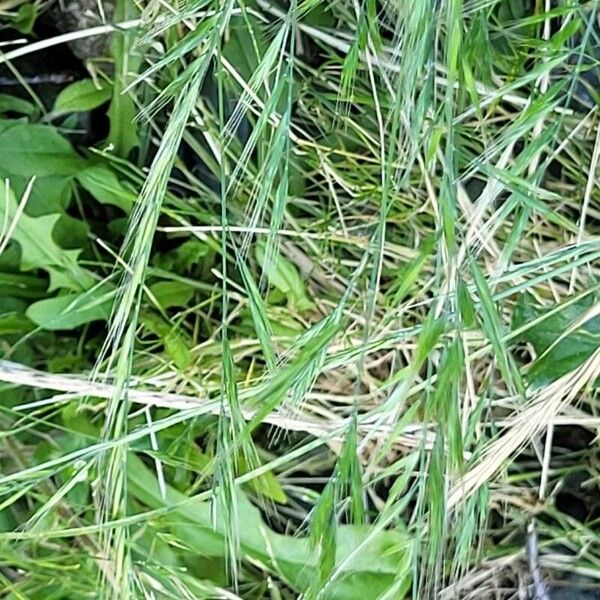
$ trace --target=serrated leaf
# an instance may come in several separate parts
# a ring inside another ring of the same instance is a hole
[[[67,249],[78,249],[87,246],[90,233],[90,227],[88,222],[73,217],[66,213],[62,213],[57,222],[52,233],[52,237],[60,247]]]
[[[50,176],[37,178],[27,202],[26,211],[27,214],[34,217],[55,213],[60,213],[64,214],[70,202],[72,195],[72,179],[68,176]],[[27,186],[29,178],[10,177],[10,183],[16,197],[21,197]]]
[[[114,172],[106,167],[96,165],[83,170],[76,175],[77,181],[98,201],[104,204],[110,204],[118,207],[127,213],[130,212],[137,197],[137,195],[123,186]]]
[[[71,199],[72,191],[72,179],[68,176],[49,176],[47,177],[38,177],[35,184],[32,189],[27,201],[25,211],[29,216],[36,217],[56,213],[64,213],[68,206]],[[3,181],[9,178],[10,185],[16,197],[18,198],[22,197],[27,187],[31,177],[20,177],[8,174],[0,170],[0,180]]]
[[[77,260],[80,250],[65,250],[58,245],[53,238],[52,232],[61,215],[55,214],[36,217],[31,217],[23,213],[19,217],[10,238],[18,243],[21,249],[20,269],[24,271],[29,271],[40,268],[46,270],[50,277],[50,291],[60,288],[65,288],[77,291],[83,291],[90,288],[94,285],[94,280],[88,272],[79,266]],[[0,198],[0,223],[6,222],[12,223],[16,217],[18,205],[13,193],[11,189],[5,199]]]
[[[18,176],[25,177],[40,176],[73,175],[87,166],[87,162],[75,152],[68,141],[58,133],[55,128],[44,125],[35,125],[24,123],[18,123],[8,127],[0,132],[0,172],[9,176]]]
[[[69,85],[62,90],[57,97],[54,104],[54,111],[59,113],[64,112],[82,112],[89,111],[100,106],[109,100],[112,94],[112,87],[104,84],[99,85],[91,79],[84,79],[76,82]]]

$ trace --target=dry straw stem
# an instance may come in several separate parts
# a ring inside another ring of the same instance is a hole
[[[0,381],[16,385],[56,391],[67,394],[67,399],[78,397],[93,397],[107,399],[112,398],[115,385],[88,380],[83,376],[46,373],[11,361],[0,360]],[[204,397],[129,388],[128,397],[131,402],[148,407],[152,406],[177,410],[193,410],[196,415],[207,414],[220,415],[222,408],[219,398],[211,399]],[[319,437],[328,437],[335,440],[341,441],[348,426],[347,419],[340,419],[336,421],[311,419],[303,415],[293,415],[289,409],[284,411],[275,411],[264,417],[264,422],[289,431],[300,431]],[[404,434],[398,437],[397,443],[410,447],[416,447],[421,443],[419,439],[425,428],[408,426]],[[24,409],[65,401],[65,397],[55,397],[20,407]],[[255,411],[243,408],[243,417],[249,421],[256,415]],[[383,436],[389,435],[389,428],[381,428],[378,433]],[[371,424],[363,423],[363,433],[374,428]],[[430,446],[434,441],[427,435],[426,445]]]
[[[81,397],[86,396],[107,399],[111,397],[114,392],[114,386],[109,383],[102,383],[89,380],[82,376],[52,374],[29,368],[21,364],[5,360],[0,360],[0,381],[42,389],[48,389],[75,395]],[[138,404],[180,410],[201,409],[206,414],[220,414],[220,404],[218,400],[212,400],[180,394],[134,389],[129,388],[128,396],[131,401]],[[316,426],[321,434],[325,431],[325,427],[316,423],[304,422],[300,423],[294,419],[289,419],[280,415],[270,415],[266,420],[272,424],[291,429],[310,431]],[[254,416],[254,411],[245,411],[245,416],[248,420]]]
[[[47,50],[52,47],[87,38],[102,35],[106,35],[120,30],[123,31],[136,28],[141,25],[141,20],[137,19],[115,24],[107,24],[101,25],[91,28],[74,31],[38,41],[4,53],[0,53],[0,64],[8,62],[35,52],[39,52],[43,50]]]
[[[545,387],[535,392],[528,404],[514,420],[509,430],[499,437],[489,443],[478,463],[460,479],[451,491],[448,504],[449,508],[454,508],[494,477],[497,473],[514,459],[516,454],[531,440],[551,423],[555,417],[578,398],[588,384],[593,383],[600,374],[600,349],[598,349],[584,364]]]

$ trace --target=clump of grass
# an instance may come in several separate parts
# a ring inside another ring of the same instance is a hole
[[[1,151],[0,172],[7,183],[0,209],[0,293],[2,445],[0,488],[0,578],[9,598],[396,598],[514,597],[568,572],[598,580],[597,486],[598,262],[598,118],[593,86],[598,79],[597,4],[587,3],[435,0],[415,2],[238,1],[152,4],[142,10],[130,0],[118,0],[112,47],[114,68],[96,72],[88,90],[101,106],[110,91],[110,132],[95,148],[73,150],[67,140],[75,117],[10,101],[0,121],[0,146],[13,138],[29,144]],[[64,177],[70,195],[42,209],[37,196],[51,193],[54,175]],[[83,31],[29,45],[30,52],[87,35]],[[28,56],[27,47],[0,55],[6,64]],[[71,113],[86,112],[70,90]],[[85,234],[69,239],[59,221]],[[525,555],[535,538],[535,560]],[[6,23],[19,16],[11,5]],[[18,124],[13,111],[26,111]]]

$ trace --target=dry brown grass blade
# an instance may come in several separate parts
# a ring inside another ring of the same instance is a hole
[[[549,424],[565,407],[574,402],[587,385],[595,380],[600,374],[600,349],[598,349],[584,364],[554,382],[534,393],[528,405],[516,416],[508,430],[488,444],[480,461],[461,478],[451,490],[448,505],[450,509],[456,507],[483,485],[487,483],[502,469],[508,465],[531,439],[545,429]]]
[[[57,391],[78,396],[88,396],[106,399],[111,397],[114,386],[108,383],[93,382],[81,376],[45,373],[10,361],[0,360],[0,381],[13,384]],[[213,400],[196,396],[148,390],[130,389],[128,392],[130,401],[141,405],[183,410],[195,409],[201,413],[219,415],[222,409],[218,400]],[[301,419],[275,412],[265,418],[266,422],[285,429],[309,432],[318,435],[328,434],[335,430],[335,426],[306,419]],[[250,420],[256,412],[249,410],[244,410],[244,417]]]
[[[90,381],[83,376],[46,373],[14,362],[0,359],[0,382],[60,392],[77,397],[93,397],[107,399],[113,394],[113,384]],[[211,414],[218,416],[222,410],[219,399],[158,391],[129,388],[128,393],[129,400],[135,404],[180,410],[194,410],[195,414]],[[346,419],[326,420],[311,418],[299,413],[294,414],[287,410],[273,412],[263,418],[264,422],[288,431],[296,431],[308,433],[317,437],[327,436],[333,441],[341,441],[348,425]],[[417,447],[422,443],[420,437],[428,433],[421,426],[409,427],[395,442],[406,447]],[[44,401],[33,403],[21,409],[60,402],[65,400],[50,398],[48,402]],[[361,434],[373,430],[373,424],[365,423],[358,427]],[[244,408],[243,415],[247,421],[255,416],[255,411]],[[377,433],[383,436],[389,435],[390,427],[382,427]],[[427,447],[431,447],[433,440],[428,436],[426,440]]]

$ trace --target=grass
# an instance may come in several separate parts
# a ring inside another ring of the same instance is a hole
[[[117,0],[111,24],[53,35],[15,47],[0,45],[0,67],[22,84],[0,92],[0,174],[6,183],[0,203],[0,596],[8,598],[129,598],[359,599],[535,597],[546,583],[599,584],[597,389],[600,373],[598,293],[598,49],[598,2],[459,0],[382,3],[374,2],[230,0],[137,5],[131,0]],[[37,87],[26,70],[44,53],[97,34],[109,36],[108,57],[88,57],[86,74],[57,92]],[[49,18],[47,2],[0,3],[1,39],[27,36]]]

